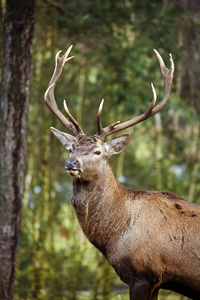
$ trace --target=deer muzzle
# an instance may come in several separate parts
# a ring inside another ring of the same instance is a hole
[[[80,176],[82,172],[80,161],[75,157],[70,157],[70,158],[66,160],[64,165],[65,169],[69,174],[70,175],[75,177],[80,178]]]

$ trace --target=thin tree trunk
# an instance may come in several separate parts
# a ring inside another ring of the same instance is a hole
[[[176,137],[178,130],[178,114],[175,112],[174,111],[171,123],[171,132],[170,145],[168,155],[169,167],[167,177],[167,189],[170,191],[174,190],[173,189],[173,168],[175,156],[176,144]]]
[[[196,148],[194,160],[193,164],[193,168],[190,182],[188,196],[188,200],[191,202],[195,201],[197,199],[194,199],[195,190],[197,177],[198,176],[198,172],[200,164],[199,162],[200,160],[200,144],[199,140],[200,136],[200,124],[198,127],[198,142]]]
[[[155,164],[156,170],[156,189],[158,190],[162,190],[162,175],[161,166],[162,152],[161,145],[162,127],[162,122],[160,114],[156,114],[155,117],[155,134],[156,132],[155,141],[155,154],[156,166]]]
[[[22,200],[24,188],[25,165],[26,155],[28,119],[28,110],[30,94],[31,53],[32,48],[34,0],[28,0],[24,1],[16,0],[7,0],[6,5],[6,12],[4,22],[4,47],[3,60],[2,79],[0,89],[0,299],[12,299],[16,257],[20,224]]]

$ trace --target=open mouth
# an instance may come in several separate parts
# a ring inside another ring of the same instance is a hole
[[[71,177],[80,178],[81,176],[81,172],[82,174],[81,170],[73,168],[74,169],[70,168],[70,169],[65,168],[69,175],[73,176]]]
[[[70,169],[72,170],[67,170],[68,174],[74,177],[78,178],[82,177],[80,176],[81,174],[79,170],[74,170]]]

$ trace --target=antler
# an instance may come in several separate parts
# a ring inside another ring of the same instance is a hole
[[[101,120],[100,120],[103,107],[103,104],[104,100],[101,101],[98,112],[97,117],[97,127],[98,133],[96,134],[99,138],[103,139],[107,136],[109,135],[125,129],[145,120],[151,117],[163,109],[164,107],[168,102],[170,96],[172,81],[173,81],[174,65],[171,53],[170,56],[170,67],[171,68],[167,69],[162,58],[158,52],[154,49],[154,51],[159,61],[160,66],[162,74],[163,74],[164,82],[164,96],[161,102],[156,106],[155,107],[156,99],[156,93],[153,85],[151,82],[151,86],[153,94],[153,99],[151,104],[146,112],[132,119],[127,121],[120,124],[119,125],[120,121],[118,121],[105,128],[102,128],[101,124]]]
[[[66,113],[69,120],[69,122],[66,118],[61,112],[58,107],[55,99],[54,94],[55,86],[62,72],[65,63],[75,56],[69,57],[68,56],[72,48],[72,46],[71,45],[61,59],[59,56],[62,51],[59,51],[56,56],[56,63],[53,75],[49,83],[48,89],[46,91],[44,96],[44,100],[46,104],[50,109],[57,117],[67,129],[74,133],[76,136],[84,133],[82,129],[78,123],[72,116],[69,111],[66,104],[65,99],[64,102],[64,108]]]

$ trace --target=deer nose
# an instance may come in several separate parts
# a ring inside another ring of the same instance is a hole
[[[70,158],[66,160],[64,165],[66,170],[68,170],[79,169],[80,167],[80,163],[77,158],[73,157],[70,157]]]

